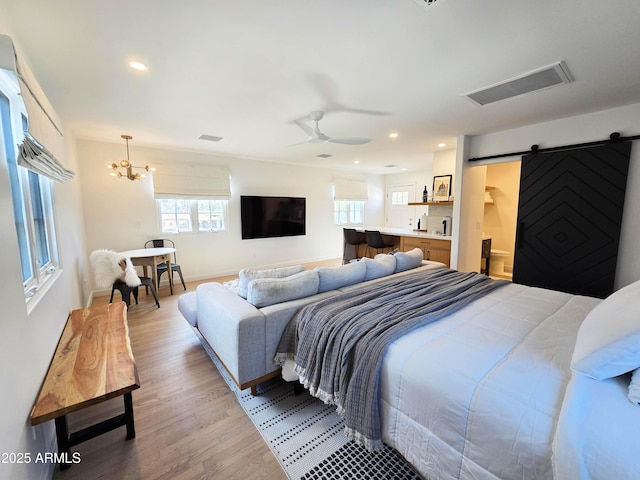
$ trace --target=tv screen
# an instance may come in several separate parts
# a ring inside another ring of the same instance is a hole
[[[306,199],[302,197],[281,197],[259,196],[241,196],[241,217],[242,239],[246,239],[306,235]]]

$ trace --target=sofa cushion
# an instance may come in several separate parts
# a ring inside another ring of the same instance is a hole
[[[365,257],[360,260],[366,264],[366,273],[364,279],[365,281],[383,277],[394,273],[396,266],[396,259],[395,255],[381,255],[373,259]]]
[[[314,270],[319,274],[319,282],[318,293],[334,290],[346,286],[361,282],[364,280],[367,268],[365,262],[357,261],[335,267],[316,267]]]
[[[423,259],[423,251],[419,248],[415,248],[407,252],[398,252],[393,255],[396,257],[396,264],[395,273],[400,272],[408,270],[419,267],[422,263]]]
[[[242,269],[239,273],[238,295],[246,299],[247,298],[248,286],[249,282],[255,279],[264,278],[282,278],[299,273],[305,270],[304,266],[300,265],[294,265],[296,266],[291,266],[276,268],[259,270],[255,269]]]
[[[258,278],[250,281],[248,285],[247,297],[247,301],[258,308],[304,297],[316,294],[318,292],[319,280],[318,272],[311,270],[305,271],[299,273],[281,278]]]

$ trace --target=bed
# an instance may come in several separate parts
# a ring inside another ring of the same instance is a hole
[[[640,367],[640,281],[603,300],[508,283],[491,288],[462,305],[401,335],[384,348],[376,375],[374,408],[363,408],[353,396],[342,396],[350,380],[344,379],[361,365],[348,363],[343,352],[336,363],[346,367],[332,373],[335,390],[317,383],[309,372],[308,361],[299,348],[308,329],[299,316],[324,312],[336,299],[300,310],[296,320],[296,370],[312,393],[328,403],[335,403],[347,420],[355,415],[354,424],[369,422],[360,412],[372,410],[377,412],[381,440],[401,453],[426,479],[632,479],[640,476],[640,407],[628,398],[632,371]],[[368,442],[369,433],[351,432],[347,421],[347,435],[373,450],[376,444]],[[315,359],[333,358],[322,341],[314,340]],[[332,335],[328,345],[347,339],[355,328],[350,326]],[[380,282],[375,289],[376,297],[399,286]],[[360,294],[356,285],[347,301],[360,308],[354,298]],[[348,308],[340,307],[329,317],[341,316]],[[320,376],[332,369],[321,365]]]

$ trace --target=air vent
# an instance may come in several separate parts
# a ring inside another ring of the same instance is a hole
[[[414,0],[415,3],[424,8],[425,8],[432,5],[436,3],[437,0]]]
[[[556,64],[544,67],[500,83],[461,95],[478,105],[482,106],[536,91],[573,82],[574,78],[566,65],[564,61]]]
[[[326,158],[330,158],[334,156],[335,155],[329,154],[319,154],[315,157],[326,159]]]
[[[217,142],[223,139],[223,137],[216,136],[204,134],[202,134],[198,139],[215,142]]]

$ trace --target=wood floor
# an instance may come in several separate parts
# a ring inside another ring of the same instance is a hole
[[[160,309],[156,308],[151,296],[146,297],[142,288],[138,305],[132,305],[128,312],[128,319],[133,353],[138,367],[141,388],[133,392],[136,439],[126,441],[123,427],[73,447],[72,451],[81,453],[81,462],[62,472],[57,467],[53,479],[212,479],[285,480],[287,476],[217,371],[192,329],[177,310],[177,300],[183,289],[178,283],[174,288],[174,295],[170,295],[168,284],[160,287]],[[123,403],[120,397],[69,415],[70,432],[123,412]],[[108,297],[97,297],[92,305],[107,303]],[[187,291],[194,291],[199,282],[187,283]],[[321,263],[323,265],[339,265],[338,259]],[[223,281],[234,277],[226,277],[212,280]]]

